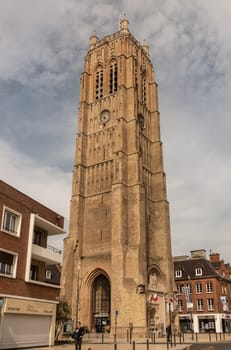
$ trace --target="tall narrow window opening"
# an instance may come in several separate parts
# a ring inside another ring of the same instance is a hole
[[[118,71],[117,64],[114,60],[111,64],[110,69],[110,94],[111,94],[117,91],[118,85]]]
[[[98,67],[96,73],[96,80],[95,91],[96,99],[102,98],[103,96],[103,71],[102,67]]]
[[[93,284],[92,293],[92,325],[96,330],[96,332],[104,332],[106,326],[110,326],[110,285],[108,280],[105,276],[101,274],[95,280]]]
[[[5,207],[4,206],[3,213],[3,219],[2,223],[1,228],[3,231],[13,235],[18,236],[20,235],[21,223],[21,219],[22,215],[21,214],[14,211]]]
[[[142,101],[145,105],[146,103],[146,80],[143,76],[142,83]]]
[[[14,253],[4,251],[0,250],[0,275],[3,275],[9,277],[15,277],[16,273],[17,255]]]

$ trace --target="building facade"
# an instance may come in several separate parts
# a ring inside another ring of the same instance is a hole
[[[182,332],[215,332],[219,333],[230,332],[231,328],[231,290],[230,267],[221,260],[219,254],[211,254],[208,260],[204,249],[191,252],[191,257],[187,256],[178,257],[174,257],[175,278],[178,295],[178,307],[180,327]]]
[[[164,333],[168,320],[165,298],[173,293],[174,278],[171,251],[169,204],[167,200],[165,175],[163,165],[162,143],[160,136],[160,118],[158,106],[158,95],[153,68],[149,55],[149,49],[146,44],[141,45],[130,32],[128,20],[124,17],[120,23],[119,31],[100,40],[94,33],[90,39],[90,47],[85,58],[84,71],[81,76],[80,97],[78,117],[78,127],[71,199],[69,235],[64,241],[64,259],[62,273],[62,292],[71,303],[73,320],[79,319],[88,328],[99,332],[105,329],[125,336],[128,328],[132,329],[134,334],[145,336],[149,330],[158,329]]]
[[[49,265],[62,264],[62,252],[48,245],[48,237],[51,235],[59,235],[64,233],[63,226],[64,222],[64,218],[57,213],[39,203],[11,186],[0,180],[0,293],[0,349],[33,347],[34,346],[52,345],[54,341],[56,306],[59,300],[60,284],[49,283],[49,277],[53,281]]]

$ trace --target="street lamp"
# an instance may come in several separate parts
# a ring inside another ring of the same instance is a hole
[[[80,265],[78,265],[77,270],[77,291],[76,306],[76,324],[79,320],[79,312],[80,296],[80,282],[79,284],[80,280]]]
[[[79,244],[79,240],[76,240],[75,245],[73,248],[73,268],[75,272],[75,265],[76,261],[78,263],[77,268],[77,276],[74,274],[74,278],[76,276],[77,278],[76,299],[76,313],[75,318],[76,323],[78,322],[79,318],[79,313],[80,295],[80,269]]]
[[[183,285],[182,290],[184,294],[186,302],[187,308],[187,310],[190,314],[191,331],[192,337],[192,341],[194,337],[193,334],[193,320],[192,316],[193,310],[193,303],[192,299],[190,295],[190,284],[186,285]],[[190,281],[190,276],[188,276],[188,280]]]
[[[170,334],[170,338],[169,340],[171,343],[172,346],[172,313],[171,306],[172,308],[171,304],[172,305],[169,299],[168,303],[169,313],[169,325],[170,329],[169,330]]]
[[[172,330],[173,332],[172,325],[172,319],[173,305],[174,299],[172,297],[168,297],[167,293],[165,296],[165,300],[167,307],[169,322],[169,324],[166,329],[167,333],[167,343],[171,342],[171,347],[172,345]]]
[[[191,301],[189,302],[187,302],[187,309],[190,314],[191,329],[192,339],[192,341],[194,337],[193,336],[193,321],[192,317],[193,307],[193,302]]]

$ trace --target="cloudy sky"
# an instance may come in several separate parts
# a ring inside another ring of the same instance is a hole
[[[159,105],[161,120],[161,129],[170,208],[173,255],[188,255],[191,250],[203,248],[210,252],[219,252],[224,260],[231,263],[231,199],[231,144],[230,140],[231,126],[231,71],[230,67],[231,47],[231,3],[226,0],[101,0],[0,0],[0,99],[0,155],[1,167],[0,176],[3,180],[65,216],[67,224],[68,219],[77,117],[80,75],[83,69],[83,60],[87,51],[91,34],[95,30],[99,39],[118,30],[120,14],[126,13],[130,23],[128,28],[142,44],[145,39],[150,47],[150,53],[159,87]]]

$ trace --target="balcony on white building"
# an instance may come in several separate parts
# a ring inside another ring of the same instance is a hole
[[[45,262],[47,264],[61,264],[63,258],[62,251],[51,246],[47,245],[45,246],[47,247],[43,247],[36,244],[33,244],[32,247],[32,257],[33,259]]]
[[[62,235],[65,233],[63,229],[58,226],[35,214],[32,214],[31,221],[30,239],[28,260],[28,265],[26,279],[28,282],[45,283],[47,284],[46,279],[46,273],[48,265],[61,265],[63,257],[61,249],[53,247],[48,243],[49,237]]]

